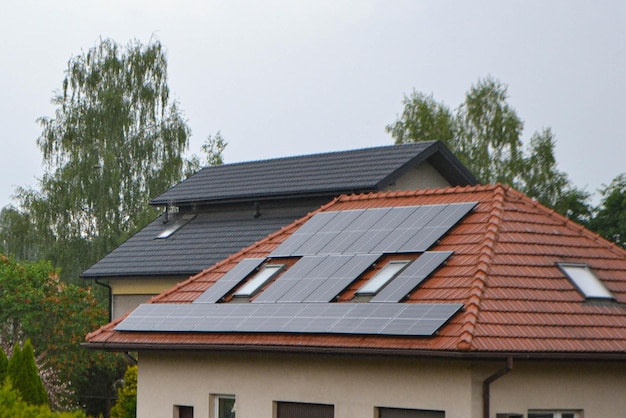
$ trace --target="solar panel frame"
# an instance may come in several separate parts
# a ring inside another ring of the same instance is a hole
[[[215,303],[220,300],[240,283],[265,261],[265,258],[247,258],[240,261],[195,300],[194,303]]]
[[[444,251],[440,252],[425,252],[412,262],[372,298],[370,302],[381,302],[386,303],[399,302],[403,299],[424,280],[427,278],[445,262],[453,253],[453,251]]]

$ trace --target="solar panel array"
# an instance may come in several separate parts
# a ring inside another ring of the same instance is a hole
[[[329,212],[322,212],[315,215],[271,253],[269,257],[282,257],[333,254],[367,254],[378,253],[423,252],[427,250],[476,205],[476,202],[466,203],[356,210]]]
[[[255,299],[252,303],[279,303],[302,302],[330,302],[345,288],[377,260],[381,254],[363,254],[361,255],[338,255],[304,256]]]
[[[114,328],[118,331],[172,332],[192,332],[283,333],[294,333],[417,336],[431,336],[457,312],[462,308],[462,304],[398,304],[376,303],[351,304],[345,303],[292,303],[270,304],[144,304],[137,308],[134,312]]]
[[[445,261],[446,261],[453,252],[449,251],[445,252],[426,252],[420,255],[420,257],[412,262],[385,287],[375,296],[371,299],[371,302],[399,302],[405,297]]]
[[[264,262],[265,258],[248,258],[240,261],[201,295],[196,299],[194,303],[204,302],[205,303],[213,303],[217,302],[233,289],[260,265]]]

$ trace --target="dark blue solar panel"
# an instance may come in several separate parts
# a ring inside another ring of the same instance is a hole
[[[375,253],[422,252],[427,250],[476,205],[476,203],[462,203],[376,209],[354,210],[334,212],[323,212],[315,215],[293,234],[270,255],[271,257],[331,254],[358,254]]]
[[[148,304],[142,305],[114,328],[118,331],[137,332],[188,332],[269,333],[320,333],[360,335],[389,335],[428,336],[432,335],[463,307],[459,304],[389,304],[367,303],[360,304],[338,303],[253,304],[214,304],[208,303],[192,305]]]
[[[446,252],[425,252],[408,266],[385,287],[375,296],[371,300],[371,302],[399,302],[405,297],[426,278],[440,266],[453,252],[450,251]]]
[[[282,297],[277,302],[330,302],[343,290],[380,257],[380,254],[367,254],[354,256],[340,255],[335,255],[327,256],[320,268],[303,278]]]
[[[275,281],[252,301],[252,303],[274,303],[280,299],[284,295],[301,280],[311,274],[325,261],[326,257],[322,256],[305,256],[299,260],[280,277]]]
[[[248,258],[240,261],[200,296],[196,299],[194,303],[198,303],[202,302],[207,303],[213,303],[217,302],[235,287],[261,264],[266,259],[262,258]]]

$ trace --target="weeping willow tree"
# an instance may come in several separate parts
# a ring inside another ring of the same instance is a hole
[[[187,148],[190,132],[176,101],[171,99],[167,81],[167,58],[162,46],[157,40],[145,45],[135,41],[123,47],[110,40],[102,40],[98,45],[70,59],[60,90],[56,92],[52,102],[56,107],[55,116],[39,118],[43,131],[37,142],[43,156],[45,172],[39,183],[39,190],[18,189],[18,198],[22,208],[29,216],[40,246],[39,257],[52,259],[65,278],[76,277],[82,270],[114,248],[156,215],[148,204],[149,199],[165,191],[183,177],[186,162],[183,155]]]

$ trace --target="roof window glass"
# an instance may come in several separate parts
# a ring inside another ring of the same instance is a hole
[[[391,261],[386,265],[373,277],[359,289],[356,292],[357,295],[373,295],[380,291],[381,289],[399,273],[410,263],[410,260],[398,260],[396,261]]]
[[[285,264],[271,264],[265,266],[250,280],[247,283],[234,293],[234,297],[252,297],[260,289],[270,280],[278,274],[284,268]]]
[[[188,214],[182,216],[176,220],[168,222],[165,229],[158,235],[157,235],[156,239],[163,239],[167,238],[186,224],[195,217],[195,214]]]
[[[582,264],[573,264],[559,263],[558,265],[561,269],[574,284],[578,289],[586,298],[597,299],[614,299],[613,295],[586,265]]]

